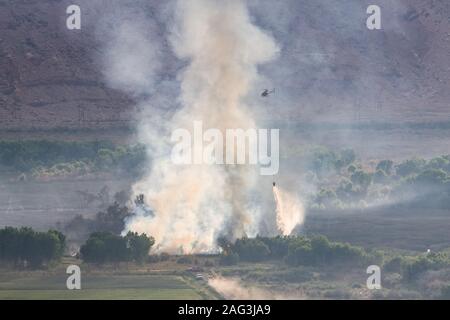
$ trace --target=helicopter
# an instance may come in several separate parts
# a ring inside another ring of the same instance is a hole
[[[261,94],[262,97],[267,97],[276,91],[274,90],[276,89],[268,90],[270,89],[265,89]]]

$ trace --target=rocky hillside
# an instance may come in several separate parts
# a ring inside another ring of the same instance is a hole
[[[285,0],[278,6],[268,1],[252,1],[257,20],[279,40],[283,49],[279,60],[268,68],[275,86],[281,90],[280,101],[274,112],[283,118],[292,117],[312,121],[360,121],[409,122],[450,121],[450,18],[450,2],[446,0],[351,0],[329,1],[325,0],[309,1]],[[377,3],[382,9],[382,30],[369,31],[365,25],[366,10],[369,4]],[[289,104],[298,106],[295,108],[284,108]]]
[[[68,30],[65,25],[67,1],[47,0],[1,0],[0,7],[0,129],[15,128],[95,127],[112,126],[123,126],[131,117],[133,103],[130,98],[119,92],[107,88],[104,83],[101,71],[95,58],[99,49],[95,39],[93,29],[89,24],[81,30]]]
[[[248,0],[250,11],[256,22],[273,34],[283,49],[279,60],[260,70],[277,90],[276,98],[270,100],[268,108],[275,108],[280,116],[295,119],[352,121],[356,119],[392,121],[450,121],[450,19],[450,2],[446,0],[377,0],[383,10],[383,31],[369,32],[364,27],[365,9],[370,2],[357,0],[328,1],[263,1]],[[134,104],[132,97],[107,87],[98,58],[102,49],[96,30],[96,22],[101,12],[88,9],[83,12],[83,30],[67,30],[65,9],[73,1],[59,0],[0,0],[0,129],[124,127],[134,120]],[[134,5],[152,6],[155,1],[135,0]],[[104,0],[91,0],[98,3]]]

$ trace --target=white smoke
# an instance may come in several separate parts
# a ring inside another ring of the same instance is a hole
[[[149,93],[149,88],[153,87],[155,75],[160,67],[159,62],[159,56],[160,54],[154,44],[140,32],[140,27],[134,24],[126,23],[116,29],[116,35],[109,44],[107,49],[109,53],[105,62],[108,66],[105,70],[105,76],[109,81],[109,85],[114,88],[119,88],[136,94]]]
[[[143,214],[143,210],[136,210],[135,214],[127,220],[124,232],[131,231],[144,233],[155,237],[157,250],[176,253],[212,252],[216,249],[215,241],[220,236],[226,236],[232,240],[245,235],[252,236],[260,232],[262,213],[261,203],[255,200],[260,184],[259,167],[243,165],[234,166],[208,165],[175,165],[171,159],[173,144],[170,140],[173,131],[182,128],[192,131],[193,121],[201,121],[205,130],[212,128],[221,130],[257,128],[256,117],[258,106],[249,107],[244,101],[248,94],[257,89],[253,86],[259,80],[258,65],[268,62],[277,56],[279,49],[272,38],[252,23],[244,1],[189,0],[177,2],[174,7],[173,24],[167,37],[173,51],[184,67],[178,72],[177,79],[180,84],[180,95],[173,97],[171,104],[179,106],[175,113],[162,113],[159,98],[140,102],[140,107],[145,110],[139,128],[139,140],[146,145],[152,165],[147,175],[133,187],[134,195],[144,194],[146,202],[154,214]],[[105,74],[115,80],[111,84],[139,94],[148,86],[147,92],[153,92],[154,76],[161,68],[159,61],[162,52],[151,41],[143,39],[141,28],[127,26],[118,31],[118,38],[110,44],[109,69]],[[137,47],[128,55],[123,49]],[[120,76],[120,68],[125,68],[125,72]]]
[[[90,8],[89,12],[97,12],[98,17],[97,36],[103,44],[101,59],[102,71],[107,84],[112,88],[124,91],[135,97],[153,94],[160,81],[160,76],[165,66],[165,49],[162,38],[159,34],[159,27],[155,19],[151,19],[145,9],[150,9],[143,7],[140,11],[136,6],[143,6],[143,4],[128,2],[122,1],[122,3],[115,1],[90,2],[83,5]]]
[[[276,220],[278,229],[282,234],[286,236],[290,235],[296,226],[303,223],[305,214],[304,207],[302,203],[298,197],[286,191],[282,190],[278,186],[273,186],[273,191],[274,197],[276,204]]]

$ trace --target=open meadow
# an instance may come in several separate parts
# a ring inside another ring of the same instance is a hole
[[[162,271],[152,270],[152,266],[134,266],[120,265],[107,267],[89,266],[81,266],[82,280],[82,290],[68,290],[66,286],[67,275],[66,268],[69,264],[74,264],[82,262],[72,258],[65,258],[61,264],[48,270],[34,271],[22,271],[2,270],[0,277],[0,300],[32,300],[37,299],[42,300],[113,300],[117,299],[124,300],[188,300],[209,299],[217,297],[204,283],[197,281],[188,273],[175,270]]]

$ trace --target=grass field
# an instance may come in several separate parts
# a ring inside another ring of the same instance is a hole
[[[82,278],[82,290],[69,290],[65,288],[65,284],[66,278],[59,276],[36,276],[27,274],[26,278],[19,274],[5,281],[3,278],[0,284],[0,300],[9,299],[47,299],[51,300],[84,299],[91,300],[114,299],[136,300],[173,299],[179,299],[196,300],[204,298],[197,289],[187,284],[182,277],[176,276],[157,275],[147,276],[143,275],[98,276],[94,276]]]
[[[0,300],[10,299],[17,300],[35,299],[54,300],[80,299],[85,300],[121,299],[128,300],[155,300],[159,299],[170,300],[194,300],[212,298],[201,284],[194,281],[185,276],[177,275],[141,274],[112,274],[102,275],[92,274],[84,276],[82,270],[81,290],[66,290],[66,280],[68,276],[59,268],[50,272],[3,272],[0,276]]]
[[[116,289],[94,289],[72,290],[74,291],[66,290],[0,290],[0,300],[198,300],[203,298],[190,288],[168,289],[157,288],[149,289]]]

